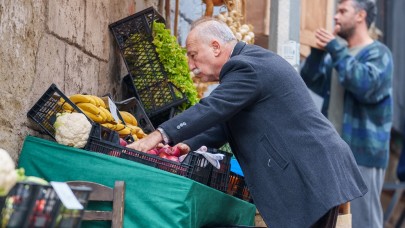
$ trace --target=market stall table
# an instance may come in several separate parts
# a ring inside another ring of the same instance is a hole
[[[122,180],[126,182],[125,204],[124,227],[134,228],[139,227],[206,227],[224,225],[253,225],[256,207],[252,204],[221,192],[187,178],[151,167],[135,162],[61,145],[55,142],[31,136],[26,136],[19,160],[19,167],[23,167],[27,175],[38,176],[50,181],[62,181],[83,180],[97,182],[112,187],[115,180]]]

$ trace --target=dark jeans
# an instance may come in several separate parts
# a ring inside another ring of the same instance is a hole
[[[313,228],[335,228],[338,215],[339,211],[339,206],[337,206],[331,209],[316,222],[310,227]]]

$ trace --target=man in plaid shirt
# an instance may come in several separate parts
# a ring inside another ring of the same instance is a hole
[[[367,32],[376,15],[376,6],[372,0],[340,0],[334,17],[335,23],[335,28],[333,33],[323,29],[318,29],[315,33],[318,49],[312,48],[311,53],[306,60],[301,70],[301,75],[308,87],[313,91],[324,98],[322,109],[323,114],[327,116],[338,132],[351,148],[360,170],[370,192],[361,198],[356,199],[351,203],[353,228],[372,227],[383,227],[383,215],[380,198],[385,172],[388,162],[390,133],[392,122],[392,85],[393,63],[391,52],[385,45],[372,39]],[[339,36],[342,40],[336,39],[335,35]]]

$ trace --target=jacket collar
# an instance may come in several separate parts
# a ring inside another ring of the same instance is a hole
[[[239,41],[235,46],[231,55],[231,59],[234,56],[239,55],[242,50],[246,45],[246,43],[241,41]]]
[[[239,41],[235,46],[230,57],[231,59],[234,56],[241,54],[240,53],[246,45],[246,43],[245,42]],[[222,75],[223,77],[222,72],[222,68],[220,74],[219,78],[219,82],[221,83]]]

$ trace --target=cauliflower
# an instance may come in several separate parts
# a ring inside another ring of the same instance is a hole
[[[17,181],[17,174],[15,170],[15,166],[14,162],[10,156],[8,152],[0,148],[0,196],[6,196],[11,188],[14,186]]]
[[[57,118],[54,124],[55,130],[55,138],[57,142],[64,145],[71,146],[77,148],[83,148],[86,144],[89,137],[92,126],[84,114],[80,113],[63,113],[61,114],[57,114]]]

